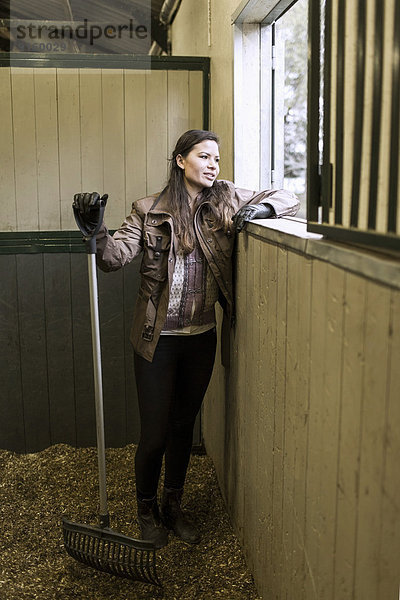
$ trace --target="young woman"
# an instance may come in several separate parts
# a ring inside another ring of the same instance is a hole
[[[255,192],[237,188],[229,181],[218,181],[219,165],[219,140],[214,132],[190,129],[179,138],[171,159],[168,184],[162,192],[133,202],[131,213],[111,238],[104,224],[97,237],[97,263],[105,271],[119,269],[142,252],[141,283],[136,303],[131,338],[134,349],[134,361],[141,425],[141,434],[135,458],[136,487],[139,525],[143,539],[150,539],[158,549],[166,544],[169,529],[187,543],[199,542],[199,532],[183,513],[180,506],[191,449],[194,424],[210,379],[214,363],[216,343],[215,303],[219,300],[224,310],[222,349],[224,364],[229,360],[229,330],[233,314],[232,253],[235,235],[249,219],[295,215],[300,204],[294,194],[281,190]],[[74,202],[89,223],[96,222],[100,199],[98,194],[76,194]],[[156,499],[162,462],[165,456],[165,474],[160,513]]]

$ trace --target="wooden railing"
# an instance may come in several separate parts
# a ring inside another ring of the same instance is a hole
[[[239,239],[237,263],[237,325],[232,335],[233,361],[229,371],[217,365],[204,409],[204,433],[207,450],[214,460],[225,499],[263,598],[322,600],[328,599],[386,600],[398,598],[398,557],[400,553],[400,476],[398,466],[400,451],[400,278],[388,285],[373,276],[387,269],[399,269],[397,263],[319,241],[290,236],[252,223]]]

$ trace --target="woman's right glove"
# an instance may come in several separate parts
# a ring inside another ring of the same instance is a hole
[[[79,193],[74,195],[73,208],[79,211],[79,216],[85,227],[90,232],[95,230],[98,224],[100,216],[100,208],[106,206],[108,197],[108,194],[104,194],[101,198],[97,192],[91,193]]]

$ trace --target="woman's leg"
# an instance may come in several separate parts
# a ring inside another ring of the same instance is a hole
[[[211,376],[215,357],[216,337],[215,329],[205,333],[181,339],[175,397],[171,412],[165,456],[165,477],[161,508],[161,517],[164,525],[184,541],[195,544],[200,541],[199,532],[193,523],[187,519],[181,509],[181,502],[184,484],[192,446],[193,427]]]
[[[175,387],[175,396],[170,415],[165,455],[165,478],[164,483],[167,488],[180,489],[184,484],[192,446],[193,428],[211,377],[215,358],[216,342],[216,333],[213,329],[203,334],[182,337],[178,340],[180,344],[177,367],[177,377]]]
[[[168,425],[171,408],[175,396],[176,380],[177,356],[175,336],[161,336],[152,363],[146,360],[135,353],[134,359],[141,428],[140,439],[135,458],[136,487],[137,493],[139,499],[152,498],[156,495],[163,457],[167,440]]]

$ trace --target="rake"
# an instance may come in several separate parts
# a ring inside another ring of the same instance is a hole
[[[64,545],[67,553],[76,560],[100,571],[121,577],[161,586],[156,569],[156,557],[154,544],[149,541],[131,538],[111,529],[107,501],[103,403],[98,301],[96,262],[96,236],[102,223],[107,196],[101,197],[97,194],[92,196],[93,206],[98,212],[98,220],[96,226],[90,230],[84,221],[77,203],[73,204],[74,217],[85,241],[88,259],[89,283],[95,398],[100,503],[99,526],[75,523],[63,518],[62,522]]]

